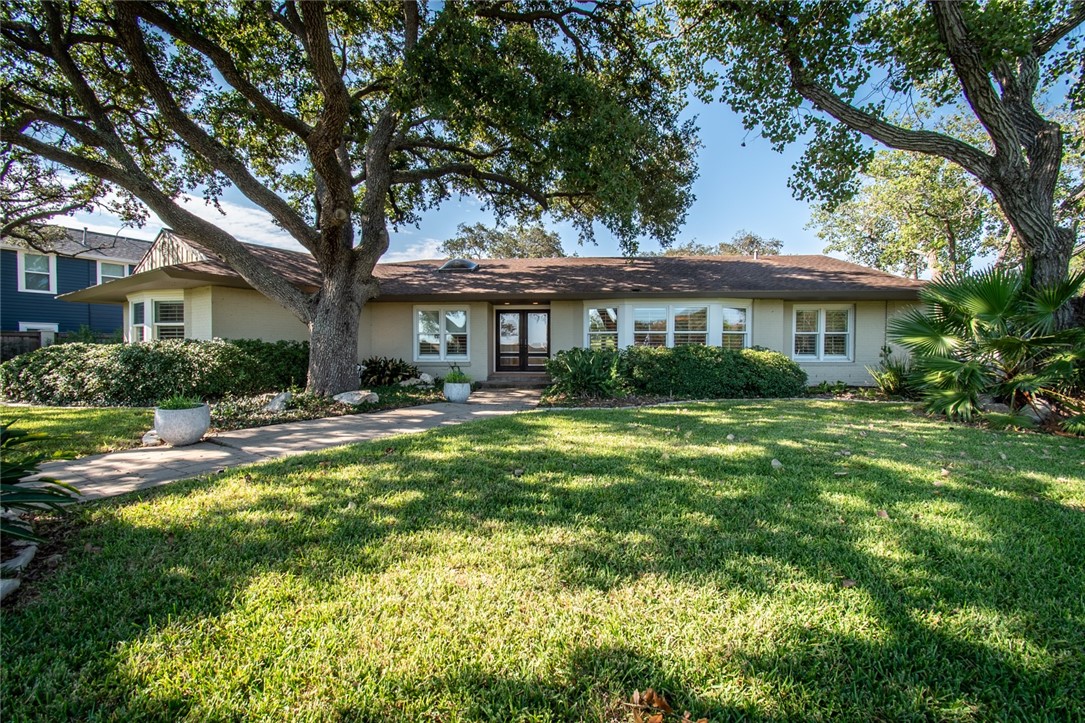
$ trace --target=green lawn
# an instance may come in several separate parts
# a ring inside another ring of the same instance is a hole
[[[15,421],[17,428],[48,434],[48,438],[26,444],[26,451],[34,450],[67,459],[139,446],[142,434],[153,427],[153,410],[140,408],[94,408],[0,405],[0,420],[6,422]]]
[[[914,415],[908,406],[821,401],[697,404],[626,411],[599,410],[521,415],[271,463],[104,504],[84,512],[58,568],[3,613],[2,720],[127,720],[632,720],[627,702],[634,690],[659,689],[676,709],[714,720],[1080,720],[1085,718],[1085,452],[1083,440],[962,428]]]

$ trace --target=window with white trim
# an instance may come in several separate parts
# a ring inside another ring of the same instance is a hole
[[[673,335],[670,341],[670,346],[695,345],[708,345],[708,306],[699,306],[697,307],[676,307],[672,308]]]
[[[465,361],[469,359],[469,313],[467,308],[447,307],[416,307],[414,323],[414,361]]]
[[[132,302],[130,314],[131,328],[130,341],[137,342],[143,341],[149,338],[148,330],[146,324],[145,302]]]
[[[721,346],[726,349],[739,350],[749,346],[749,335],[748,310],[743,307],[728,307],[724,306],[721,310],[722,314],[722,325]]]
[[[19,331],[22,332],[44,331],[51,332],[59,332],[59,327],[58,323],[26,322],[18,322]]]
[[[18,264],[18,291],[22,292],[56,294],[56,256],[19,251],[17,256]]]
[[[667,307],[642,307],[633,309],[633,344],[641,346],[663,347],[668,345],[669,329],[668,319],[669,314]]]
[[[185,335],[184,324],[184,301],[153,301],[154,338],[162,340],[169,339],[184,339]]]
[[[618,349],[618,307],[602,307],[600,308],[588,308],[587,313],[588,349]]]
[[[852,357],[853,343],[853,309],[849,306],[836,306],[832,307],[796,307],[794,311],[794,327],[793,358],[798,360],[817,361],[850,361]]]
[[[98,261],[97,265],[98,269],[98,285],[113,280],[126,277],[128,268],[126,264],[101,261]]]

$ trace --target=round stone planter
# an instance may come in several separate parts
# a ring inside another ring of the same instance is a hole
[[[444,383],[443,390],[444,395],[449,402],[458,403],[466,403],[471,392],[471,383]]]
[[[210,423],[210,413],[209,406],[205,403],[197,407],[177,410],[156,408],[154,415],[155,430],[161,440],[173,446],[182,446],[194,444],[199,441],[208,430]]]

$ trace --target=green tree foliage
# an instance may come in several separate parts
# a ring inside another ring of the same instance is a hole
[[[457,236],[444,242],[439,250],[446,257],[471,259],[488,258],[539,258],[562,257],[566,255],[558,235],[537,224],[502,227],[488,227],[480,223],[470,225],[459,224]]]
[[[825,252],[839,252],[864,265],[916,278],[929,269],[933,274],[968,272],[974,256],[993,252],[1004,257],[1011,243],[1002,216],[990,195],[977,180],[959,167],[941,158],[898,151],[878,151],[866,170],[867,181],[854,197],[832,208],[823,205],[813,210],[811,223],[826,246]]]
[[[1070,431],[1085,432],[1085,407],[1080,400],[1079,377],[1085,357],[1085,328],[1058,329],[1056,312],[1085,287],[1085,273],[1079,273],[1056,285],[1032,288],[1018,271],[993,269],[928,285],[919,293],[926,309],[914,309],[889,321],[889,336],[912,353],[924,400],[932,411],[971,420],[978,412],[979,395],[989,394],[1016,413],[1027,405],[1039,413],[1052,402],[1063,417],[1063,427]],[[1027,418],[1015,415],[1011,421],[1027,424]]]
[[[1085,105],[1085,83],[1080,28],[1085,19],[1085,3],[1068,0],[1045,0],[1027,3],[909,2],[769,0],[740,3],[705,3],[694,0],[673,0],[657,11],[661,23],[676,28],[673,61],[700,79],[704,96],[723,99],[777,148],[805,140],[806,151],[789,183],[798,197],[838,204],[859,190],[856,174],[874,158],[869,138],[891,148],[941,157],[963,168],[990,190],[1013,229],[1030,264],[1030,284],[1057,284],[1066,274],[1074,242],[1074,229],[1055,218],[1055,191],[1071,128],[1041,114],[1037,98],[1073,108]],[[940,120],[966,107],[984,130],[983,143],[976,145],[965,135],[937,127]],[[719,61],[720,72],[701,72],[707,60]],[[1060,310],[1060,325],[1070,323],[1069,309]],[[909,124],[896,121],[909,114]]]
[[[685,96],[650,48],[632,4],[604,2],[310,2],[254,3],[241,0],[106,3],[32,0],[0,5],[0,141],[109,184],[138,198],[179,234],[194,237],[231,265],[248,283],[295,314],[311,331],[309,390],[328,395],[356,386],[358,312],[379,290],[372,269],[389,245],[389,227],[417,221],[421,212],[458,193],[478,196],[499,216],[534,221],[542,214],[572,223],[588,239],[596,222],[611,230],[629,251],[645,236],[672,240],[691,200],[695,128],[677,119]],[[225,229],[196,216],[178,200],[186,193],[202,193],[212,204],[232,185],[312,254],[324,277],[317,291],[300,290],[254,256]]]
[[[657,253],[644,255],[671,256],[684,256],[769,255],[782,253],[783,241],[775,238],[765,238],[758,234],[745,230],[740,230],[734,236],[730,242],[723,242],[713,245],[693,241],[671,246]]]

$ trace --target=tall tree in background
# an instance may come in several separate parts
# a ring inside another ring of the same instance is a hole
[[[721,78],[702,75],[706,96],[718,88],[720,97],[779,149],[804,137],[809,139],[804,157],[797,165],[790,185],[800,198],[838,203],[857,191],[856,172],[867,166],[874,152],[862,139],[868,138],[895,149],[937,156],[960,166],[990,190],[1014,230],[1029,263],[1032,285],[1051,285],[1064,280],[1074,243],[1074,229],[1055,220],[1055,190],[1069,130],[1037,110],[1038,95],[1064,97],[1073,108],[1085,106],[1085,83],[1080,28],[1085,19],[1085,3],[1080,0],[1045,0],[1027,3],[975,2],[819,2],[803,0],[713,3],[673,0],[658,12],[667,27],[677,24],[680,38],[674,60],[696,74],[708,58],[721,62]],[[979,146],[951,133],[893,122],[899,111],[919,101],[928,109],[918,120],[932,126],[942,117],[965,107],[985,130],[985,143]],[[1070,324],[1069,308],[1059,314],[1060,324]]]
[[[643,254],[647,256],[682,256],[769,255],[782,253],[783,242],[775,238],[765,238],[755,233],[745,230],[739,230],[734,236],[730,242],[723,242],[713,245],[693,241],[671,246],[658,252]]]
[[[879,151],[866,170],[866,182],[854,197],[831,208],[824,206],[813,209],[811,225],[826,244],[825,252],[841,252],[859,263],[886,271],[918,278],[929,269],[936,277],[944,273],[953,275],[970,270],[973,258],[981,254],[995,254],[1003,259],[1012,244],[1012,234],[1007,234],[1004,219],[990,195],[975,179],[958,166],[937,157],[894,151]]]
[[[485,258],[536,258],[565,257],[565,253],[558,235],[537,224],[505,227],[488,227],[480,223],[470,225],[460,224],[457,229],[457,235],[443,243],[439,250],[445,257],[470,259]]]
[[[389,225],[416,222],[420,212],[457,193],[478,195],[501,217],[535,219],[543,212],[575,224],[586,238],[598,221],[632,251],[641,235],[672,239],[691,200],[693,128],[677,119],[684,97],[636,31],[635,10],[624,2],[420,3],[413,0],[350,3],[213,1],[185,2],[65,3],[29,0],[0,6],[0,142],[19,147],[44,160],[104,181],[112,191],[138,198],[176,232],[194,238],[232,266],[249,284],[296,315],[311,331],[309,390],[327,395],[355,387],[359,312],[380,291],[372,269],[389,245]],[[211,203],[231,184],[312,254],[322,274],[321,289],[309,295],[290,284],[222,228],[198,217],[178,202],[185,192],[202,193]]]
[[[104,191],[104,184],[100,179],[86,177],[66,183],[55,165],[43,161],[25,150],[8,145],[3,149],[0,164],[0,237],[13,240],[47,253],[55,241],[64,236],[63,230],[45,223],[52,218],[92,209],[99,205]]]

